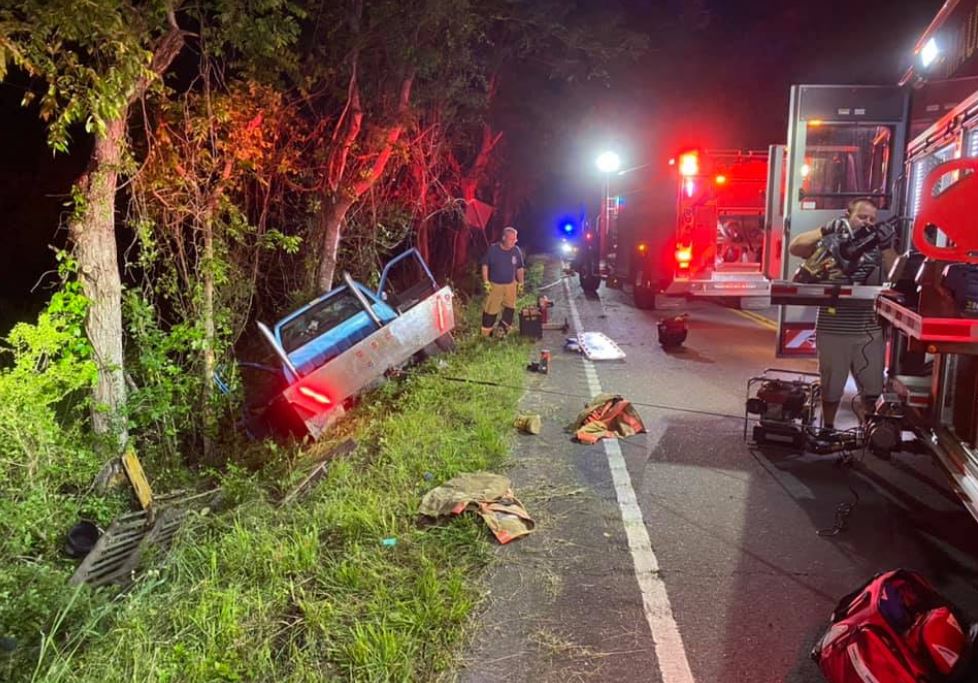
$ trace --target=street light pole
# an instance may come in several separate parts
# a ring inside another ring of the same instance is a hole
[[[602,215],[603,229],[599,226],[598,238],[599,260],[603,250],[603,242],[610,234],[610,178],[611,174],[617,172],[621,166],[621,159],[614,151],[604,151],[596,160],[596,164],[598,168],[604,175],[605,182]]]

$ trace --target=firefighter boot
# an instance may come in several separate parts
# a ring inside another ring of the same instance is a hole
[[[492,334],[496,319],[496,315],[492,314],[484,313],[482,314],[481,331],[481,335],[484,337],[488,337]]]
[[[515,309],[503,306],[501,314],[501,318],[499,326],[502,331],[502,336],[508,335],[513,329],[513,320],[514,322]]]

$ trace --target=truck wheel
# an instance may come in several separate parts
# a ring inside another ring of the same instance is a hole
[[[599,287],[601,280],[600,275],[584,275],[583,272],[580,276],[580,285],[583,290],[588,293],[596,293]]]
[[[442,353],[453,353],[456,349],[456,344],[452,334],[448,332],[439,337],[433,342],[427,345],[422,349],[415,353],[413,359],[414,363],[419,364]]]
[[[752,430],[752,438],[755,443],[760,444],[764,443],[766,441],[766,437],[764,428],[759,425],[755,425]]]
[[[656,293],[654,289],[650,287],[636,285],[634,288],[633,297],[636,308],[643,310],[654,310],[656,305]]]
[[[456,343],[451,333],[452,332],[447,332],[435,340],[435,344],[440,352],[449,353],[455,352],[456,348]]]

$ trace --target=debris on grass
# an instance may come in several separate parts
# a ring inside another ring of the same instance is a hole
[[[451,515],[460,515],[469,509],[481,516],[500,543],[504,544],[528,534],[533,530],[535,523],[512,491],[510,481],[506,477],[486,472],[462,473],[429,492],[422,499],[419,511],[424,516],[435,518]]]

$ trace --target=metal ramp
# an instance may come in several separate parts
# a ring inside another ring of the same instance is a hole
[[[162,551],[157,557],[162,557],[185,519],[193,511],[202,509],[211,505],[218,494],[218,489],[189,496],[176,495],[157,498],[153,508],[122,515],[113,522],[79,566],[68,582],[72,585],[85,584],[94,587],[110,584],[128,584],[143,558],[150,551]]]

